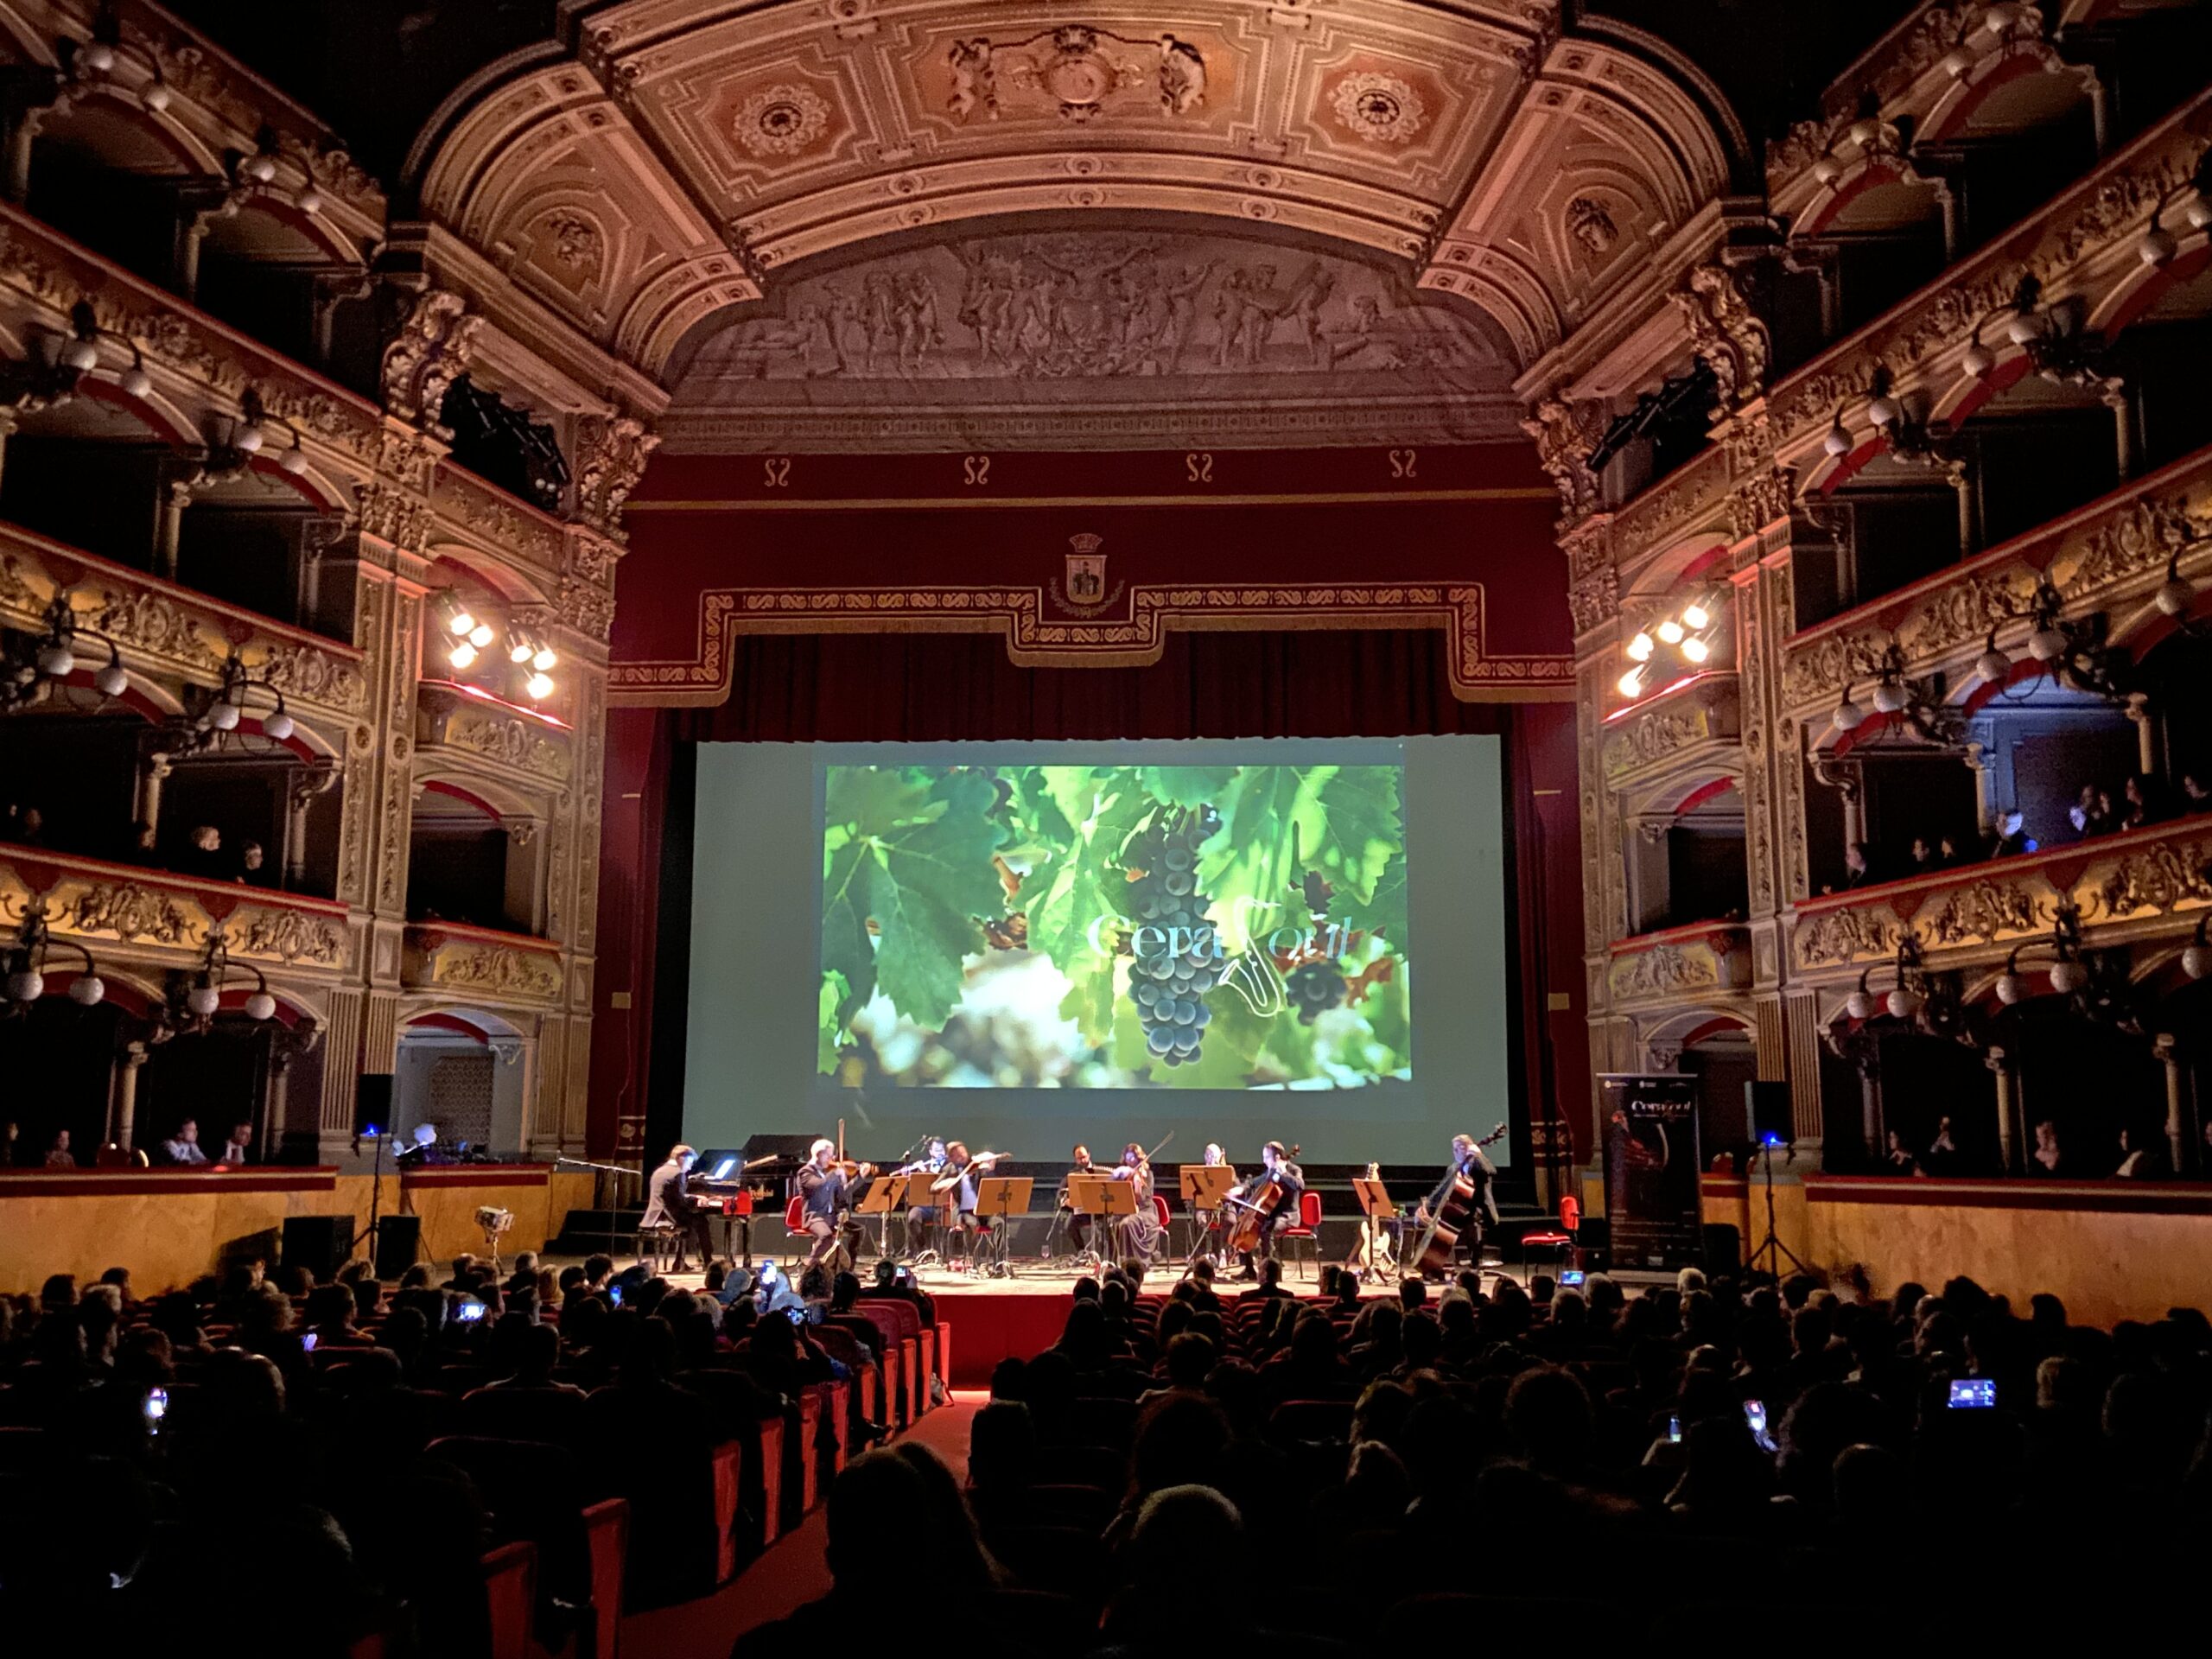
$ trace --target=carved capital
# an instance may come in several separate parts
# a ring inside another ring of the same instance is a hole
[[[1599,501],[1599,480],[1588,464],[1606,424],[1603,410],[1592,404],[1573,405],[1557,396],[1539,400],[1521,427],[1536,442],[1539,461],[1561,497],[1561,526],[1573,526],[1596,510]]]
[[[381,364],[384,404],[391,416],[444,436],[439,416],[447,391],[467,368],[483,319],[467,314],[464,299],[449,290],[431,289],[420,295],[399,334],[386,349]]]
[[[611,536],[620,536],[622,509],[661,440],[643,422],[626,415],[587,417],[579,423],[575,470],[576,512],[580,518]]]

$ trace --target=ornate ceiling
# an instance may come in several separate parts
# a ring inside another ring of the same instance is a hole
[[[1462,410],[1457,430],[1510,429],[1509,389],[1740,177],[1744,143],[1710,86],[1667,48],[1616,24],[1561,36],[1555,4],[1531,0],[1175,0],[1038,4],[993,0],[799,0],[747,5],[700,0],[633,0],[581,10],[567,48],[518,54],[460,89],[419,143],[410,168],[432,231],[506,272],[531,300],[657,381],[681,380],[674,416],[734,440],[734,382],[754,380],[767,407],[842,408],[887,378],[920,385],[899,400],[961,411],[1019,409],[1040,378],[1113,385],[1058,402],[1416,398]]]

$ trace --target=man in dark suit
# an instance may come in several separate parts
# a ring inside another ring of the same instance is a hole
[[[852,1201],[845,1173],[834,1163],[836,1148],[830,1141],[820,1138],[812,1144],[808,1162],[801,1166],[795,1179],[796,1194],[801,1198],[803,1226],[815,1241],[805,1264],[810,1268],[825,1263],[842,1243],[849,1261],[855,1252],[861,1233],[847,1215]]]
[[[668,1159],[654,1171],[647,1184],[647,1205],[639,1226],[645,1230],[671,1230],[676,1234],[676,1255],[671,1271],[687,1272],[686,1243],[696,1245],[702,1268],[713,1255],[705,1214],[689,1197],[688,1173],[697,1160],[695,1149],[681,1142],[671,1147]]]

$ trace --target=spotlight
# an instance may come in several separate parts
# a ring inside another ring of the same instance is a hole
[[[507,653],[512,663],[520,664],[530,660],[533,654],[534,646],[518,630],[510,629],[507,637]]]
[[[1710,613],[1701,601],[1694,601],[1685,607],[1681,615],[1682,621],[1690,630],[1702,630],[1709,626],[1711,620]]]
[[[81,1006],[89,1007],[99,1004],[105,997],[105,982],[98,975],[87,972],[75,976],[69,987],[68,993],[71,999]]]
[[[480,622],[467,632],[468,642],[480,650],[488,647],[497,637],[496,632],[488,622]]]
[[[1710,645],[1704,639],[1694,636],[1685,639],[1681,647],[1682,656],[1692,664],[1703,664],[1710,656]]]
[[[1626,654],[1632,661],[1640,663],[1649,660],[1655,649],[1655,642],[1648,632],[1639,632],[1629,643],[1625,649]]]
[[[1639,696],[1642,690],[1642,671],[1640,668],[1632,668],[1621,676],[1617,683],[1617,690],[1624,698],[1633,699]]]
[[[542,701],[550,696],[555,689],[555,683],[549,676],[542,673],[533,673],[527,681],[525,690],[533,701]]]
[[[532,666],[541,672],[550,671],[557,663],[556,653],[550,647],[540,645],[531,658]]]
[[[456,607],[448,622],[448,632],[458,636],[465,636],[470,633],[477,625],[472,614],[464,607]]]
[[[461,640],[451,647],[448,654],[450,665],[457,671],[467,669],[476,659],[478,653],[476,648],[467,640]]]
[[[1681,621],[1672,617],[1661,622],[1656,631],[1659,640],[1670,645],[1680,644],[1685,636],[1686,631]]]

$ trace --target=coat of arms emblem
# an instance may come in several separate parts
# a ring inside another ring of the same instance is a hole
[[[1066,555],[1065,584],[1052,584],[1052,597],[1062,608],[1078,616],[1091,617],[1108,608],[1120,595],[1120,586],[1109,589],[1106,576],[1107,556],[1098,551],[1104,538],[1096,534],[1086,532],[1070,537],[1070,552]]]

